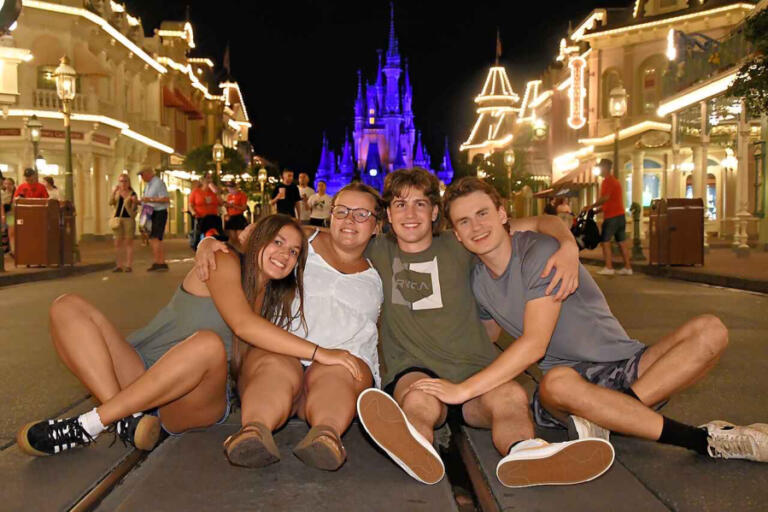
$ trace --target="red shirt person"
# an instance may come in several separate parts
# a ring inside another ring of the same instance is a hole
[[[611,160],[601,159],[599,165],[603,179],[600,192],[600,199],[586,209],[601,207],[603,214],[603,222],[601,234],[601,244],[606,266],[597,273],[603,275],[613,275],[617,272],[613,268],[611,249],[611,242],[614,238],[619,245],[624,263],[624,268],[618,270],[618,274],[629,275],[633,273],[630,261],[626,233],[626,221],[624,207],[623,192],[620,182],[612,175],[611,170],[613,164]]]
[[[25,182],[20,185],[15,191],[14,198],[48,198],[49,195],[45,186],[38,182],[38,177],[37,172],[30,168],[26,168],[24,174]]]

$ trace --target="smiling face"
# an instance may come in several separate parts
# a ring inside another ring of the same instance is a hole
[[[362,208],[374,213],[363,222],[355,221],[351,212],[345,218],[341,219],[331,216],[330,225],[330,234],[334,244],[348,249],[365,248],[371,237],[376,232],[378,224],[375,216],[376,206],[376,201],[370,194],[360,191],[349,190],[339,193],[333,206],[343,206],[350,210]]]
[[[433,204],[421,189],[411,187],[403,190],[402,195],[398,195],[393,198],[387,210],[388,219],[397,238],[398,245],[404,252],[420,252],[430,247],[432,240],[432,223],[437,220],[438,212],[438,206]]]
[[[497,208],[491,198],[485,193],[481,191],[476,191],[469,194],[459,197],[452,201],[449,213],[454,232],[459,240],[467,250],[480,256],[487,254],[498,248],[503,242],[505,238],[509,236],[505,228],[507,216],[503,206]]]
[[[302,236],[293,225],[285,225],[279,231],[273,240],[263,248],[259,257],[259,266],[262,273],[267,279],[278,280],[285,278],[293,271],[302,248]]]

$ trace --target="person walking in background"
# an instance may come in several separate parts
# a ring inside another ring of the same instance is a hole
[[[601,244],[605,261],[605,267],[597,273],[603,275],[613,275],[617,273],[613,267],[611,251],[611,240],[615,239],[619,245],[624,263],[624,268],[617,271],[619,275],[632,275],[632,271],[626,234],[626,222],[623,195],[621,185],[611,172],[613,163],[607,159],[601,159],[599,165],[603,179],[600,190],[600,198],[594,203],[584,209],[588,210],[601,207],[603,215],[603,222],[601,234]]]
[[[146,270],[151,271],[163,271],[168,270],[168,265],[165,263],[162,242],[167,221],[168,215],[168,208],[170,201],[165,183],[156,175],[153,169],[146,167],[139,171],[139,174],[146,185],[143,196],[141,200],[144,208],[149,207],[152,209],[151,218],[151,229],[149,235],[149,243],[152,251],[153,259],[153,264]]]
[[[227,219],[225,223],[225,229],[229,238],[229,243],[235,246],[239,245],[239,236],[248,224],[244,214],[247,209],[247,197],[245,193],[237,188],[234,182],[231,181],[227,183],[228,193],[225,203],[227,211]]]
[[[298,204],[301,200],[301,196],[298,188],[293,181],[293,171],[286,169],[282,171],[282,181],[278,183],[273,191],[269,202],[270,206],[276,206],[277,212],[285,214],[298,219],[297,210],[299,206]]]
[[[24,172],[24,178],[25,182],[20,185],[14,192],[14,198],[48,198],[49,196],[48,192],[45,186],[38,181],[38,174],[33,168],[27,168]]]
[[[116,266],[113,272],[132,272],[133,250],[133,241],[136,228],[135,216],[139,198],[131,186],[128,174],[119,175],[118,183],[114,188],[110,197],[109,204],[116,207],[113,216],[109,223],[113,232],[116,257]]]
[[[309,185],[309,176],[303,172],[299,174],[299,182],[298,187],[300,195],[301,201],[298,206],[300,223],[304,225],[310,224],[311,209],[308,203],[308,199],[314,194],[314,190]]]
[[[574,220],[574,216],[571,208],[566,197],[556,198],[555,207],[555,215],[559,217],[566,225],[570,229],[573,224]]]
[[[201,179],[202,186],[191,193],[189,200],[190,207],[195,215],[199,236],[205,236],[210,231],[215,231],[214,236],[219,236],[223,234],[222,223],[219,213],[220,200],[218,187],[213,184],[213,180],[211,174],[207,174]]]
[[[10,255],[13,257],[14,251],[15,219],[14,215],[13,202],[14,193],[16,188],[14,180],[11,178],[5,178],[2,182],[2,187],[0,190],[0,194],[2,198],[2,209],[4,217],[4,221],[7,230]]]
[[[50,199],[61,200],[60,190],[56,186],[54,182],[54,178],[51,176],[44,176],[43,181],[49,197]]]
[[[326,194],[326,183],[319,179],[316,184],[317,189],[317,193],[310,196],[308,200],[308,205],[311,211],[309,223],[314,226],[327,226],[329,221],[332,204],[331,197]]]

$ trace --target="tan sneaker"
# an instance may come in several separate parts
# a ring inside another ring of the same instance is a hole
[[[708,431],[708,446],[707,451],[712,458],[736,459],[742,459],[760,462],[768,462],[768,424],[757,423],[746,426],[737,426],[728,422],[717,420],[700,426]]]
[[[223,445],[227,459],[232,465],[254,468],[267,466],[280,460],[280,454],[269,429],[264,424],[253,422],[245,425],[236,433],[226,439]]]
[[[586,482],[597,478],[610,468],[614,460],[614,451],[612,445],[604,439],[589,438],[578,440],[551,444],[541,439],[532,439],[521,441],[511,448],[508,455],[501,459],[497,466],[496,473],[498,479],[504,486],[514,488],[544,485],[568,485]]]
[[[336,433],[331,427],[324,425],[317,425],[312,427],[299,444],[293,449],[293,453],[303,462],[308,465],[323,470],[334,471],[339,469],[343,465],[346,460],[346,451],[340,439]]]

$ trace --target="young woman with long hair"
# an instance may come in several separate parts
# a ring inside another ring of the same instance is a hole
[[[373,384],[380,385],[377,349],[378,335],[376,323],[383,298],[381,279],[363,255],[368,243],[377,230],[381,209],[380,195],[369,186],[357,183],[345,187],[333,198],[329,233],[308,228],[310,244],[306,263],[303,267],[305,288],[294,300],[292,310],[304,309],[305,323],[295,316],[291,322],[290,331],[323,347],[348,350],[361,368],[361,378],[357,379],[348,371],[320,360],[279,351],[250,348],[244,360],[237,384],[241,396],[243,428],[225,442],[225,451],[232,464],[249,467],[259,467],[275,462],[281,458],[271,433],[296,414],[311,426],[310,431],[294,449],[294,454],[308,465],[325,470],[336,470],[345,462],[346,454],[341,438],[355,416],[355,405],[358,395]],[[204,276],[215,250],[224,246],[216,241],[204,241],[198,250],[198,267]]]
[[[112,272],[132,272],[133,254],[133,242],[136,230],[135,216],[139,202],[136,192],[132,189],[128,173],[123,173],[118,178],[118,184],[114,187],[108,204],[115,207],[113,219],[117,219],[112,226],[114,240],[116,265]]]
[[[358,371],[350,354],[344,351],[322,349],[281,329],[303,314],[301,304],[294,314],[289,308],[294,296],[302,290],[302,272],[307,250],[306,238],[296,221],[286,216],[275,215],[264,218],[256,226],[242,259],[228,254],[219,258],[219,267],[205,284],[191,270],[166,307],[144,328],[125,339],[98,309],[79,296],[68,294],[56,299],[50,310],[51,332],[54,346],[61,359],[101,404],[87,413],[72,418],[44,420],[27,424],[16,434],[20,449],[31,455],[51,455],[90,443],[110,425],[122,440],[144,450],[151,450],[157,442],[161,425],[171,434],[208,426],[225,419],[229,411],[228,358],[238,356],[238,348],[232,348],[233,333],[241,340],[267,350],[281,350],[297,357],[312,358],[330,365],[343,365],[351,371]],[[157,409],[156,416],[142,412]]]

